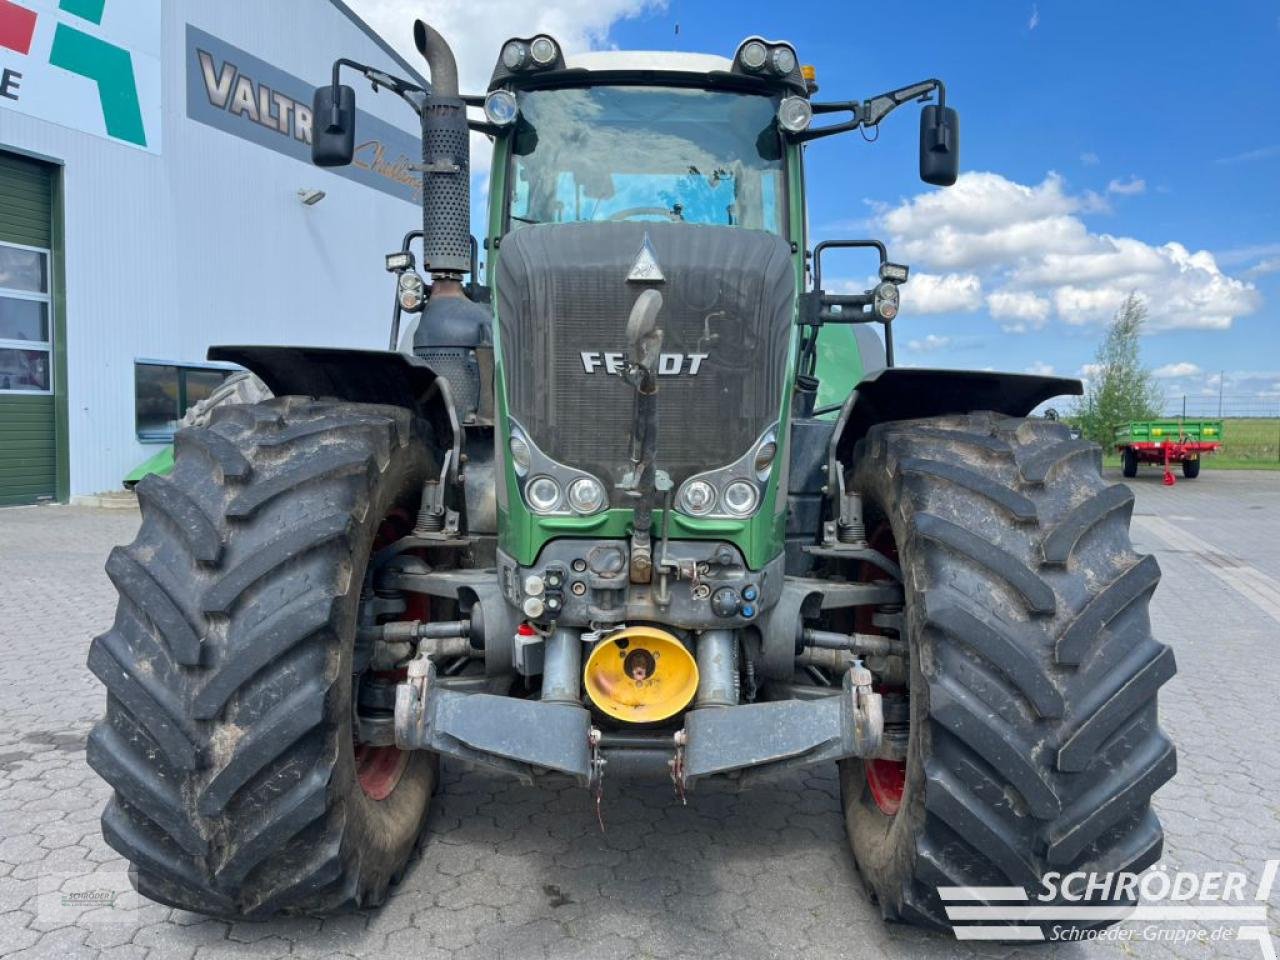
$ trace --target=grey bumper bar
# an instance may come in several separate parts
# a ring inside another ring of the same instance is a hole
[[[397,687],[395,714],[396,745],[404,749],[427,749],[464,760],[495,767],[528,781],[540,769],[566,773],[588,785],[600,770],[600,750],[607,757],[613,737],[593,736],[591,713],[583,707],[450,689],[447,680],[438,682],[434,664],[423,657],[410,662],[406,680]],[[691,710],[685,716],[685,729],[670,738],[673,775],[681,788],[702,777],[752,769],[767,771],[857,756],[873,757],[880,748],[883,725],[880,696],[871,690],[871,674],[859,665],[846,671],[840,691],[811,700],[791,700]]]

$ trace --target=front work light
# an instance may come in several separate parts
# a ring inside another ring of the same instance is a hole
[[[558,55],[558,49],[554,40],[547,36],[541,35],[535,38],[530,45],[530,54],[533,60],[538,66],[543,67],[550,65],[555,61]]]
[[[753,71],[758,71],[763,68],[768,58],[768,51],[764,43],[758,40],[751,40],[744,45],[741,51],[740,59],[744,67]]]
[[[781,45],[774,48],[771,58],[771,65],[775,73],[781,76],[787,76],[796,68],[797,60],[795,52],[789,46]]]
[[[521,69],[526,63],[529,57],[529,48],[520,40],[510,40],[502,49],[501,58],[503,65],[509,70],[513,71]]]
[[[908,282],[909,267],[905,265],[886,262],[881,264],[879,271],[879,276],[881,280],[897,284]]]
[[[504,127],[509,125],[516,120],[518,113],[518,107],[516,97],[511,91],[499,89],[489,93],[484,102],[484,110],[487,120],[495,126]]]
[[[413,254],[407,251],[403,251],[387,254],[385,258],[386,270],[389,272],[399,272],[412,270],[415,265]]]
[[[779,106],[777,116],[779,124],[786,131],[792,133],[800,133],[809,127],[813,115],[811,106],[808,100],[802,97],[790,96],[782,99]]]

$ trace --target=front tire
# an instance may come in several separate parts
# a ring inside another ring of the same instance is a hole
[[[862,495],[870,533],[878,528],[895,543],[904,577],[904,628],[910,651],[908,759],[894,772],[881,761],[841,763],[841,781],[849,839],[861,873],[886,918],[939,928],[951,927],[938,887],[1022,886],[1037,897],[1042,877],[1050,871],[1140,871],[1159,857],[1163,834],[1150,804],[1151,793],[1176,772],[1175,751],[1157,723],[1156,693],[1175,671],[1172,651],[1152,638],[1147,607],[1160,575],[1155,559],[1136,555],[1127,534],[1134,496],[1126,487],[1102,480],[1098,447],[1071,437],[1063,424],[982,414],[878,425],[859,443],[849,487]]]
[[[381,766],[353,744],[354,635],[365,567],[384,518],[412,515],[432,465],[431,440],[407,410],[288,397],[216,409],[208,425],[178,432],[173,476],[149,476],[136,486],[144,521],[133,544],[113,550],[106,567],[121,596],[113,628],[92,643],[88,665],[108,689],[107,713],[88,739],[88,763],[115,788],[101,820],[105,840],[131,862],[134,885],[153,900],[206,914],[259,917],[278,912],[324,911],[379,902],[413,850],[434,785],[434,756],[421,752],[382,757]]]

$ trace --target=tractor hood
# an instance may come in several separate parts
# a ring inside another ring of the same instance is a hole
[[[658,433],[656,463],[678,485],[691,475],[738,461],[779,418],[794,311],[795,286],[789,244],[773,234],[749,229],[662,222],[540,224],[515,230],[502,239],[496,282],[503,373],[508,412],[542,453],[560,463],[592,473],[606,483],[614,506],[630,505],[615,489],[627,469],[635,390],[622,378],[627,318],[636,300],[645,289],[657,289],[664,299],[658,322],[663,331],[658,381]]]

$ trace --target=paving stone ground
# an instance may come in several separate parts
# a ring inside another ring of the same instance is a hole
[[[130,540],[138,520],[134,511],[41,507],[0,510],[0,956],[132,960],[305,957],[531,958],[1060,957],[1109,956],[1266,957],[1257,942],[1171,943],[1142,939],[1146,923],[1129,922],[1132,941],[1023,947],[962,944],[949,937],[884,924],[866,899],[846,849],[833,768],[824,767],[741,793],[727,786],[702,786],[682,808],[666,785],[611,783],[602,835],[583,790],[553,780],[529,787],[446,763],[443,790],[434,802],[426,846],[383,909],[329,918],[230,924],[151,904],[129,891],[123,862],[101,840],[96,819],[109,791],[84,763],[83,739],[103,706],[103,693],[84,665],[88,642],[110,622],[115,600],[101,566],[111,545]],[[1138,477],[1135,538],[1141,549],[1156,553],[1165,572],[1154,617],[1158,634],[1175,647],[1180,670],[1161,698],[1162,721],[1179,746],[1180,771],[1156,799],[1167,833],[1165,862],[1170,870],[1243,870],[1256,879],[1266,857],[1280,857],[1280,701],[1276,669],[1280,659],[1280,473],[1207,473],[1166,490],[1155,473]],[[1273,892],[1269,930],[1280,935]]]

